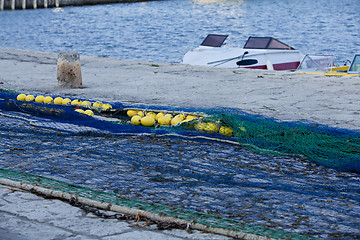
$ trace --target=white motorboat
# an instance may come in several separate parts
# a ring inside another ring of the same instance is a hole
[[[193,65],[208,66],[228,68],[236,68],[240,67],[256,69],[281,70],[296,70],[300,63],[300,62],[304,55],[299,51],[284,43],[272,37],[249,37],[243,48],[229,47],[224,46],[224,42],[229,35],[225,35],[209,34],[199,47],[189,51],[184,55],[182,63]]]

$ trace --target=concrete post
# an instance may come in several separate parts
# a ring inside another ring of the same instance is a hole
[[[80,57],[78,53],[76,52],[60,52],[58,56],[57,67],[57,75],[58,85],[59,87],[68,88],[82,88],[82,81],[81,70]]]

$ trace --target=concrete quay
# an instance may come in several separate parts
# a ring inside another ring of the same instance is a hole
[[[28,192],[13,188],[4,185],[0,185],[0,240],[53,240],[58,239],[81,240],[95,239],[108,240],[142,239],[153,240],[162,239],[160,240],[205,239],[221,240],[232,239],[227,237],[213,234],[209,234],[198,231],[191,231],[191,233],[184,230],[176,229],[159,231],[154,224],[147,226],[147,222],[137,222],[134,220],[122,220],[102,218],[57,199],[46,199]],[[109,215],[113,215],[117,213],[102,211]]]

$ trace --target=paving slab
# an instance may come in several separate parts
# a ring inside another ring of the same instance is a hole
[[[140,222],[101,218],[91,213],[88,213],[81,209],[60,200],[54,199],[46,199],[28,192],[3,185],[0,185],[0,224],[0,240],[35,240],[68,239],[74,240],[97,239],[111,240],[134,239],[158,239],[167,240],[196,239],[217,239],[219,240],[232,239],[221,235],[204,233],[199,231],[192,231],[192,233],[178,229],[162,231],[156,229],[155,225],[145,226],[145,222]],[[110,215],[116,213],[106,212]]]

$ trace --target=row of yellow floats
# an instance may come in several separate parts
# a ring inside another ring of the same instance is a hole
[[[233,129],[227,126],[223,126],[218,122],[216,123],[204,120],[204,117],[190,114],[180,113],[174,116],[170,113],[162,112],[155,113],[154,111],[146,111],[133,109],[129,109],[127,112],[127,116],[131,118],[131,123],[136,126],[140,125],[148,127],[154,127],[155,125],[166,126],[174,126],[189,123],[185,126],[189,127],[190,126],[202,132],[213,133],[219,133],[229,137],[233,135]],[[34,95],[19,94],[17,96],[17,100],[22,101],[34,101],[38,103],[42,103],[62,105],[74,105],[81,106],[87,108],[91,108],[99,110],[105,110],[112,109],[111,105],[107,103],[105,104],[99,101],[91,103],[90,101],[82,101],[78,99],[71,100],[70,98],[55,97],[39,95],[35,97]],[[84,110],[80,108],[74,110],[79,113],[94,117],[94,112],[90,109]]]
[[[92,103],[91,102],[86,100],[82,101],[78,99],[71,100],[70,98],[66,98],[58,97],[52,98],[51,96],[47,96],[39,95],[35,97],[34,95],[19,94],[18,96],[17,94],[17,100],[22,101],[27,101],[29,102],[34,101],[38,103],[56,104],[59,105],[75,105],[87,107],[91,107],[104,109],[105,110],[113,108],[110,104],[103,104],[103,103],[99,101]],[[94,116],[94,112],[90,109],[84,110],[79,108],[79,109],[74,110],[79,113],[85,114],[92,117]]]
[[[190,126],[202,132],[215,133],[219,133],[229,137],[233,135],[233,129],[227,126],[223,126],[218,122],[216,123],[204,120],[204,117],[190,114],[180,113],[174,116],[172,114],[164,112],[160,112],[156,113],[152,111],[145,112],[142,110],[131,109],[127,111],[127,115],[131,118],[131,124],[138,126],[140,125],[148,127],[152,127],[156,125],[165,126],[171,126],[184,125],[184,124],[188,127]]]

